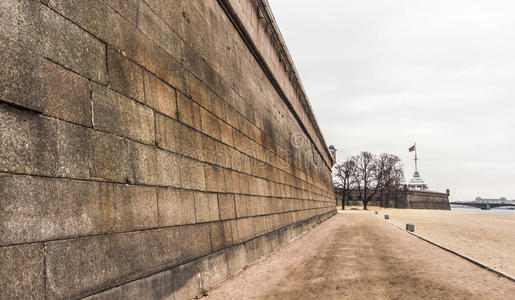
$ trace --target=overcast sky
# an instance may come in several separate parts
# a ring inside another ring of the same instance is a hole
[[[432,190],[440,191],[451,190],[451,200],[473,200],[476,196],[515,199],[515,1],[483,0],[388,0],[268,0],[297,68],[327,143],[337,146],[340,161],[365,149],[377,154],[384,152],[396,154],[403,160],[406,179],[410,179],[413,173],[413,156],[407,149],[416,141],[419,158],[419,172]]]

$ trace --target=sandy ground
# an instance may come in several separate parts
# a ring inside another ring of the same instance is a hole
[[[222,283],[209,292],[208,299],[515,299],[515,286],[513,282],[480,268],[473,264],[400,230],[369,211],[347,211],[333,217],[291,243],[261,262],[250,266],[232,278]]]
[[[406,223],[411,223],[415,225],[415,232],[421,236],[468,256],[485,264],[515,277],[515,215],[505,215],[475,212],[424,210],[379,209],[380,215],[389,214],[391,222],[404,228]]]

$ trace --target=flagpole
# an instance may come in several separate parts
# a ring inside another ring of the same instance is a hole
[[[417,159],[418,161],[417,157],[417,153],[416,142],[415,145],[415,172],[418,172],[417,165]]]

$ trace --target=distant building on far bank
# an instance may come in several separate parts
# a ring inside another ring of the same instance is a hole
[[[508,198],[502,197],[501,197],[497,199],[489,199],[478,197],[477,196],[474,202],[485,203],[502,203],[511,202],[506,199]]]

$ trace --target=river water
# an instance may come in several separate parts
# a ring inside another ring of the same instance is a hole
[[[451,210],[453,211],[457,211],[476,212],[494,214],[514,215],[515,215],[515,210],[501,209],[482,210],[478,208],[469,208],[457,207],[453,207],[451,204]]]

